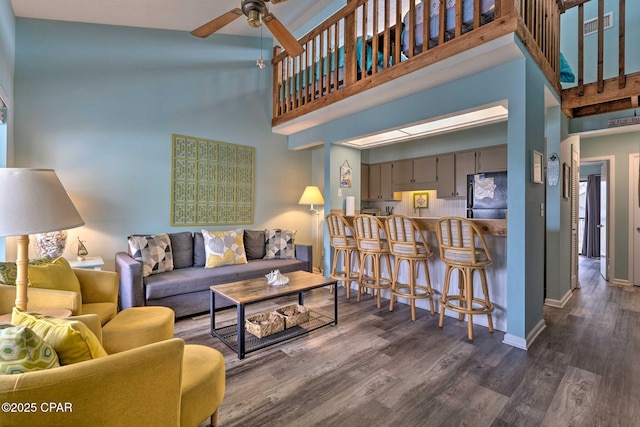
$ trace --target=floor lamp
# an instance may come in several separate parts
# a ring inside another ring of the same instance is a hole
[[[316,216],[316,241],[315,248],[318,248],[319,244],[319,210],[314,208],[314,205],[324,205],[324,200],[322,194],[317,186],[306,186],[306,187],[299,201],[299,204],[306,205],[310,205],[310,209]],[[314,265],[314,270],[316,267]]]
[[[1,168],[0,173],[0,193],[3,199],[2,207],[0,211],[0,236],[17,236],[17,255],[16,259],[17,273],[15,306],[23,310],[27,310],[28,266],[28,256],[29,234],[33,234],[64,230],[85,225],[83,221],[54,171],[49,169]]]

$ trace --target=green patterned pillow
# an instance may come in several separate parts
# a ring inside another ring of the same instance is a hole
[[[14,285],[17,278],[17,267],[15,262],[0,262],[0,284],[10,285]],[[41,265],[50,263],[54,260],[48,255],[43,257],[34,259],[29,261],[29,265]]]
[[[60,366],[58,356],[51,346],[29,328],[22,326],[14,326],[10,324],[0,324],[0,374],[17,374]]]

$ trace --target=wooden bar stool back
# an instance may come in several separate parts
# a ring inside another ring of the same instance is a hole
[[[432,254],[429,248],[425,230],[421,230],[412,218],[401,215],[390,215],[385,219],[386,231],[391,253],[395,259],[390,301],[390,311],[393,311],[395,301],[398,296],[409,299],[411,310],[411,317],[415,322],[415,299],[429,299],[431,315],[434,313],[433,291],[431,285],[428,261]],[[401,263],[408,263],[407,277],[407,284],[398,282]],[[420,265],[423,266],[426,284],[422,285],[416,284]]]
[[[494,306],[490,302],[486,276],[486,267],[491,264],[492,260],[482,233],[475,223],[464,218],[456,217],[442,217],[437,222],[436,229],[441,259],[446,265],[443,294],[440,302],[441,308],[438,326],[443,327],[445,308],[459,313],[459,319],[463,320],[465,313],[468,317],[468,339],[473,341],[473,315],[487,315],[489,332],[494,332],[492,317]],[[458,295],[451,295],[450,290],[451,275],[454,270],[458,270]],[[473,279],[475,271],[478,271],[481,282],[482,298],[475,297]]]
[[[371,289],[374,296],[377,294],[377,307],[381,308],[381,289],[390,289],[392,282],[392,274],[389,245],[386,236],[384,223],[379,219],[371,215],[361,214],[354,217],[354,227],[358,248],[360,255],[360,274],[358,283],[359,287],[357,302],[361,300],[362,290]],[[387,268],[387,277],[383,277],[381,261],[385,263]],[[367,273],[367,265],[369,265],[369,273]]]
[[[330,277],[336,280],[344,283],[347,298],[350,298],[350,288],[351,282],[358,282],[359,278],[359,260],[357,243],[354,231],[352,227],[344,217],[345,216],[335,213],[331,213],[326,216],[326,222],[330,239],[330,243],[333,249],[333,259]],[[354,255],[358,268],[355,272],[352,266],[352,259]]]

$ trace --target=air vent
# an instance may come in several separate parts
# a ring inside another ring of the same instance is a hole
[[[598,20],[599,19],[595,18],[584,22],[584,36],[592,34],[597,33],[598,29]],[[609,12],[603,16],[604,22],[604,29],[613,28],[613,12]]]

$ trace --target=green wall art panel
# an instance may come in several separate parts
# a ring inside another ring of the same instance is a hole
[[[171,226],[202,226],[244,224],[252,224],[254,219],[255,148],[200,138],[173,134],[172,139],[172,175]]]

